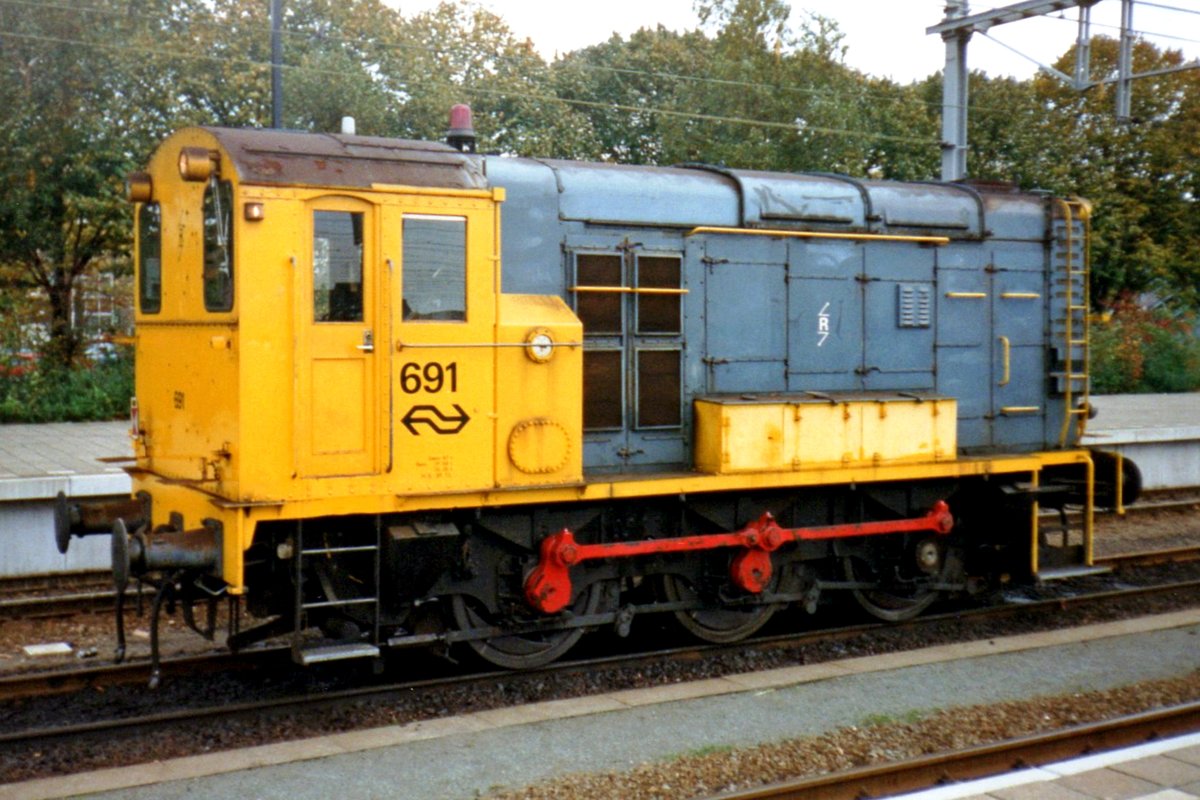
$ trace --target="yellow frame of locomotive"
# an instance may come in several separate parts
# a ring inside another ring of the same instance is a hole
[[[188,529],[214,519],[223,525],[221,573],[233,595],[245,592],[243,555],[261,522],[366,514],[535,504],[561,504],[696,493],[1006,475],[1026,476],[1034,486],[1045,466],[1085,464],[1089,483],[1085,528],[1086,564],[1092,564],[1092,461],[1086,450],[866,464],[724,474],[679,473],[588,479],[582,472],[582,324],[559,297],[501,293],[499,215],[504,189],[454,190],[374,184],[368,189],[244,184],[212,133],[186,128],[158,149],[149,169],[154,199],[162,204],[162,310],[154,315],[137,312],[137,386],[141,427],[135,434],[134,492],[152,492],[152,525],[181,524]],[[312,368],[317,323],[305,317],[311,307],[314,209],[363,213],[363,320],[330,337],[331,347],[357,349],[367,328],[373,332],[373,357],[360,359],[360,367],[332,367],[329,381]],[[402,319],[403,244],[399,222],[406,215],[454,216],[466,219],[466,321],[462,323],[408,322]],[[209,152],[215,174],[233,185],[234,302],[230,312],[206,313],[201,305],[202,200],[207,182],[184,178],[174,154],[189,148]],[[325,466],[295,448],[312,445],[321,414],[340,415],[336,423],[362,439],[366,453],[344,458],[337,438]],[[413,408],[460,408],[471,420],[451,437],[415,434],[403,421],[401,401]],[[403,364],[454,363],[458,380],[451,403],[441,391],[401,392]],[[1037,574],[1037,504],[1033,505],[1031,570]],[[189,414],[184,425],[172,424],[177,412]],[[353,417],[353,404],[362,411],[360,431]],[[308,405],[314,391],[327,393]]]

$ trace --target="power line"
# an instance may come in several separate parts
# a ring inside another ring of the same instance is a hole
[[[824,89],[691,75],[575,62],[570,64],[571,68],[627,75],[735,87],[758,89],[840,99],[876,98],[893,102],[905,99],[876,90],[865,89],[854,95]],[[0,4],[21,5],[75,12],[115,15],[124,15],[120,10],[82,6],[69,6],[26,0],[0,0]],[[403,51],[422,51],[437,55],[440,51],[434,47],[424,47],[376,39],[374,43],[385,49]],[[360,45],[360,40],[320,33],[319,37],[322,42],[350,45]],[[312,40],[315,36],[310,32],[285,28],[281,31],[288,36]],[[256,24],[243,26],[248,29],[269,32],[269,26]],[[933,108],[940,104],[914,98],[909,101]],[[498,61],[517,60],[517,56],[496,55]],[[567,66],[565,60],[556,63]],[[548,67],[552,68],[556,65],[549,62]]]
[[[1190,43],[1200,44],[1200,39],[1146,30],[1135,29],[1130,31],[1133,35],[1144,38],[1149,37],[1159,38]],[[1184,11],[1190,13],[1200,14],[1200,11],[1162,6],[1142,0],[1134,0],[1140,4],[1154,6],[1170,10]],[[1091,27],[1120,31],[1122,26],[1090,21]],[[1044,18],[1069,24],[1075,27],[1077,23],[1064,17],[1059,17],[1044,15]]]
[[[515,92],[484,89],[480,87],[461,87],[468,93],[500,96],[506,98],[516,97],[547,102],[557,102],[572,106],[648,114],[710,122],[716,122],[790,131],[796,133],[804,132],[927,145],[936,144],[936,139],[903,136],[790,122],[780,122],[666,109],[567,98],[530,92]],[[185,58],[269,69],[270,63],[241,57],[227,57],[162,50],[142,47],[139,52],[171,58]],[[127,43],[110,44],[58,37],[0,31],[0,36],[26,40],[114,50],[127,50]],[[360,73],[291,65],[283,65],[288,70],[336,76],[359,77]]]
[[[1134,0],[1138,5],[1185,13],[1200,15],[1200,10],[1168,5],[1147,0]]]
[[[699,83],[736,88],[743,88],[792,93],[827,98],[842,102],[878,102],[915,104],[930,109],[940,108],[940,102],[921,99],[912,90],[907,97],[897,94],[886,94],[880,90],[866,89],[852,93],[823,89],[692,75],[575,62],[568,65],[561,60],[547,66],[552,69],[557,65],[594,72],[604,72],[635,77],[660,78],[683,82]],[[125,13],[117,10],[85,6],[68,6],[28,0],[0,0],[0,4],[20,5],[114,15]],[[284,28],[283,33],[289,36],[343,45],[359,45],[359,40],[325,34],[315,36],[310,32]],[[422,51],[436,55],[440,52],[437,47],[424,47],[376,39],[375,44],[387,50],[400,51]],[[969,111],[975,114],[1011,114],[1011,108],[971,105]],[[808,130],[834,132],[861,136],[862,132],[843,129],[826,129],[810,126]],[[553,99],[577,105],[584,105],[591,101],[571,100],[554,94]],[[245,25],[248,30],[270,31],[268,25]],[[515,60],[518,56],[496,55],[496,61]],[[896,85],[899,91],[905,91],[913,88]],[[655,111],[637,106],[638,111]],[[602,107],[618,108],[610,104]],[[332,72],[330,74],[352,74]]]

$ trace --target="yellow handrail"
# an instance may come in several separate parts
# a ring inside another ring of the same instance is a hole
[[[947,245],[951,240],[947,236],[931,236],[851,233],[800,231],[773,229],[755,229],[709,226],[701,226],[693,229],[684,235],[689,236],[706,233],[767,236],[790,238],[828,239],[859,241],[878,241],[911,242],[940,245]]]

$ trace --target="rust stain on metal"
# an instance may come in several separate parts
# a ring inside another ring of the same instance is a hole
[[[242,178],[251,183],[299,186],[317,184],[364,188],[380,183],[427,188],[486,189],[489,184],[479,165],[463,154],[447,146],[399,139],[382,139],[290,132],[209,128],[209,132],[222,143]],[[331,184],[330,174],[338,176]]]

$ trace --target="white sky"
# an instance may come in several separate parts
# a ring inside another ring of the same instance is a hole
[[[941,70],[945,51],[940,37],[925,35],[925,29],[942,21],[945,0],[795,0],[792,4],[794,25],[805,10],[835,19],[845,36],[848,64],[867,73],[907,83]],[[616,32],[625,37],[640,28],[661,25],[680,32],[698,25],[691,0],[476,0],[506,20],[517,38],[530,38],[545,58],[601,42]],[[1134,8],[1133,26],[1159,47],[1181,49],[1189,59],[1200,55],[1200,0],[1152,0],[1154,6],[1138,1]],[[1058,18],[1032,19],[1000,26],[992,31],[991,36],[1046,64],[1053,62],[1075,42],[1077,13],[1073,8]],[[968,51],[969,67],[995,75],[1032,76],[1037,66],[983,36],[973,36]],[[1118,36],[1121,0],[1102,0],[1092,11],[1092,35]],[[438,0],[386,0],[407,15],[435,6]],[[973,0],[970,11],[980,12],[1011,4],[1017,0]]]

